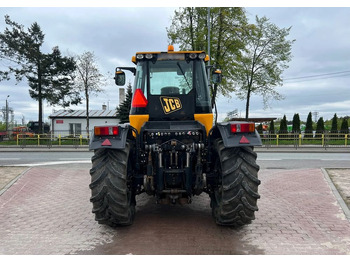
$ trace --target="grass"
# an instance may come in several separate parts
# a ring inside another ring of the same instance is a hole
[[[325,137],[323,141],[321,137],[309,138],[304,138],[299,141],[299,138],[295,138],[291,137],[290,138],[286,137],[279,138],[277,142],[277,139],[264,138],[262,135],[261,137],[263,145],[299,145],[300,142],[300,145],[328,145],[341,146],[350,145],[349,137],[346,141],[343,137]]]

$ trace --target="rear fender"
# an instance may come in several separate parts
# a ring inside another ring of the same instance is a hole
[[[119,131],[118,135],[112,136],[113,135],[107,136],[95,136],[94,133],[91,136],[91,138],[89,146],[89,150],[94,150],[103,148],[114,149],[124,149],[126,145],[126,141],[128,137],[129,134],[133,131],[131,126],[129,125],[118,125],[119,129]]]
[[[231,124],[234,124],[238,122],[226,122],[224,123],[218,123],[215,125],[210,133],[210,140],[213,141],[220,136],[223,140],[224,146],[228,148],[229,147],[241,147],[262,146],[262,144],[259,133],[255,130],[254,132],[246,132],[232,133],[231,130]]]

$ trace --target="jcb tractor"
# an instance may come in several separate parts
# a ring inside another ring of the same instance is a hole
[[[125,70],[131,71],[135,77],[129,123],[112,126],[95,126],[89,149],[95,151],[92,158],[91,181],[90,188],[92,193],[91,200],[96,220],[101,224],[113,226],[132,225],[135,215],[136,195],[144,193],[154,196],[157,203],[164,204],[184,204],[191,203],[192,197],[204,192],[209,195],[212,214],[217,224],[238,227],[249,223],[255,218],[254,213],[258,210],[257,205],[259,180],[257,175],[259,167],[256,163],[256,154],[253,150],[254,146],[261,146],[261,141],[253,122],[236,122],[214,123],[209,88],[212,82],[217,83],[222,79],[219,70],[207,70],[206,63],[210,58],[202,51],[174,51],[173,46],[169,46],[167,52],[137,52],[132,61],[137,67],[116,67],[115,83],[120,86],[125,85]],[[210,81],[208,81],[208,71],[210,71]]]

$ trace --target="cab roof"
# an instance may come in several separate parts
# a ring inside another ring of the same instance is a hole
[[[132,57],[132,62],[136,63],[137,59],[139,59],[139,56],[144,56],[148,55],[165,54],[204,54],[203,58],[205,62],[209,61],[209,56],[205,54],[205,51],[174,51],[174,47],[171,45],[168,46],[168,51],[166,52],[162,52],[158,51],[150,52],[149,51],[145,52],[136,52],[136,55]]]
[[[175,53],[184,54],[191,53],[195,53],[199,54],[200,53],[204,53],[204,51],[174,51],[174,46],[170,45],[168,47],[168,51],[166,52],[155,51],[153,52],[136,52],[136,56],[138,54],[152,54],[169,53]]]

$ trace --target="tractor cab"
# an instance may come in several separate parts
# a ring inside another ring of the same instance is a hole
[[[173,46],[168,46],[168,52],[138,52],[131,60],[136,64],[136,68],[120,67],[116,69],[115,81],[117,85],[125,85],[125,73],[121,70],[129,70],[133,72],[135,76],[131,109],[130,114],[130,124],[139,131],[144,122],[149,121],[166,121],[189,120],[197,120],[205,126],[208,133],[212,125],[213,117],[205,62],[209,61],[209,57],[202,51],[183,51],[175,52]]]

